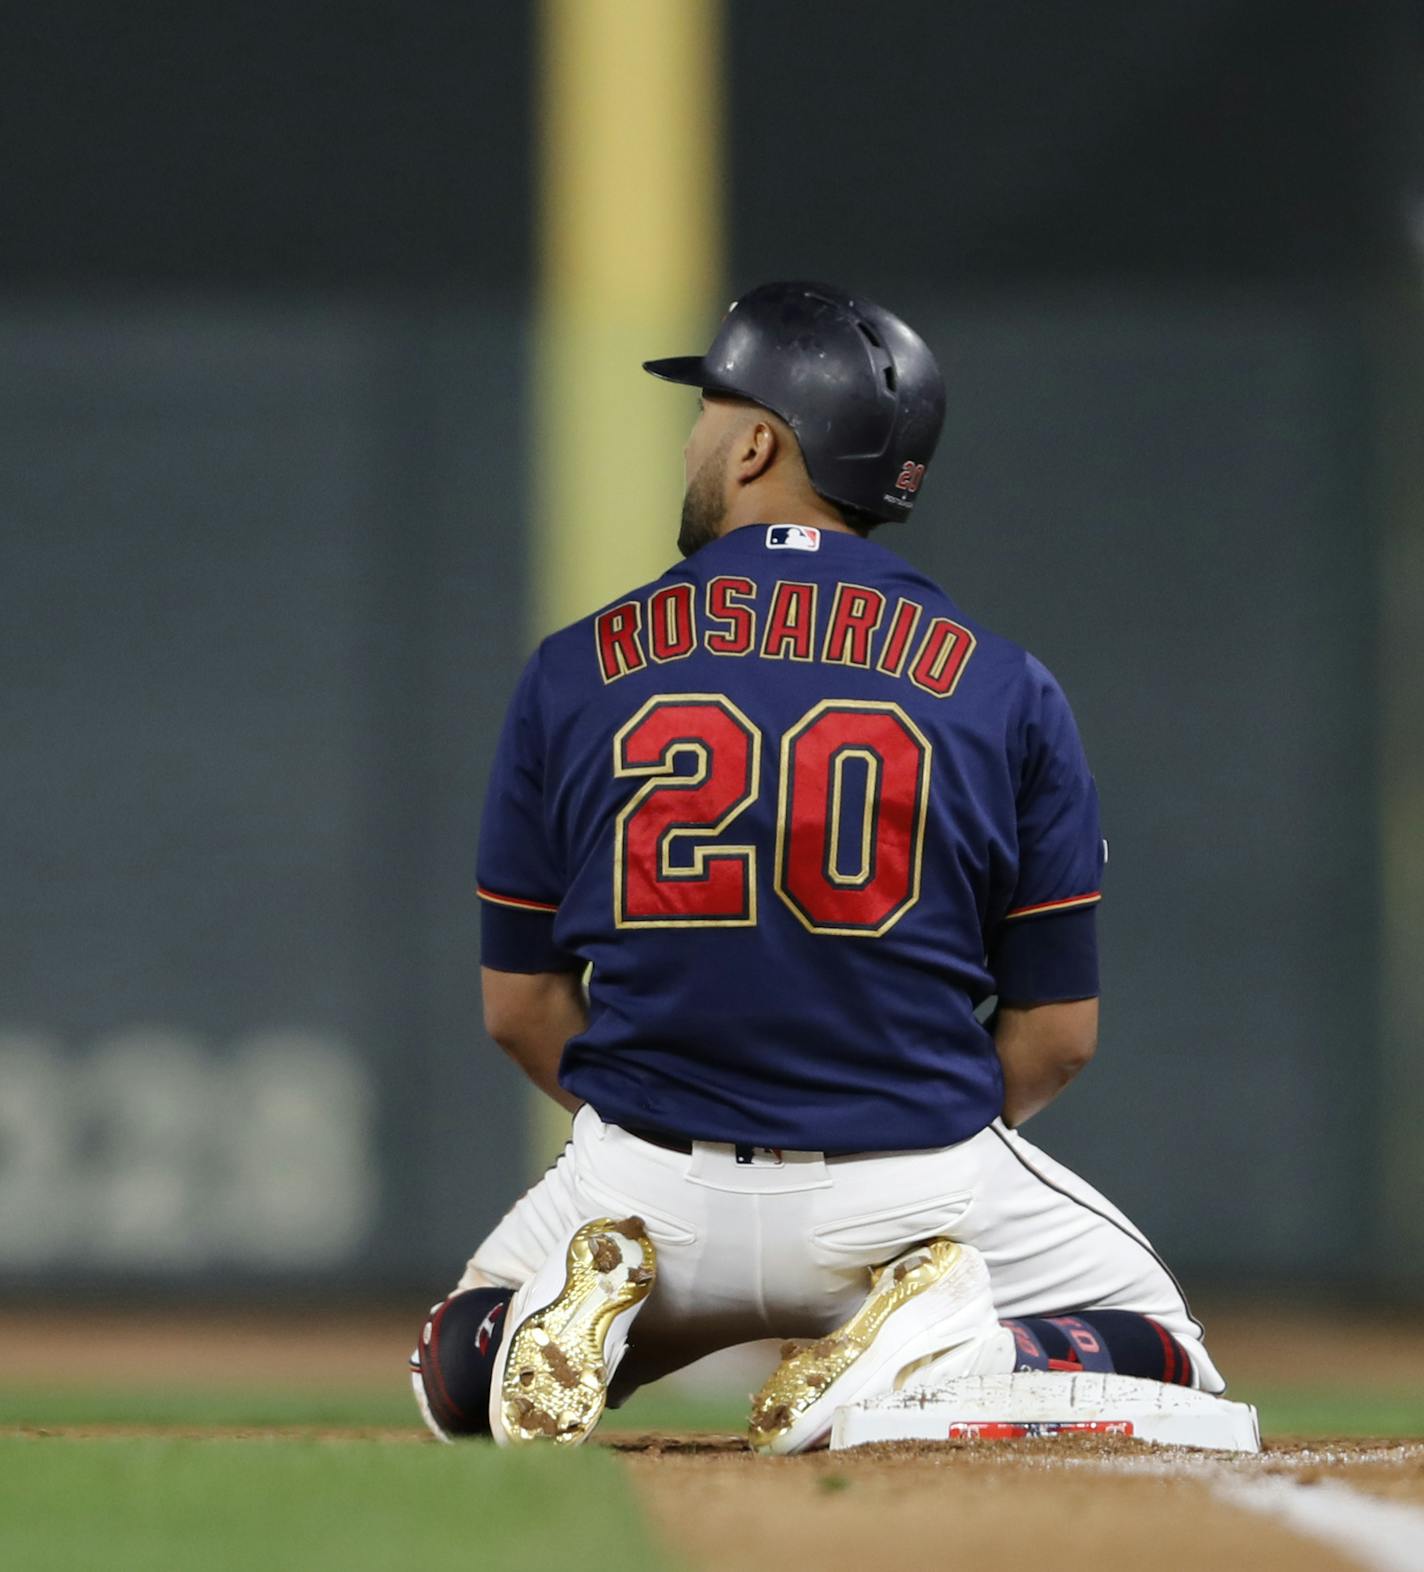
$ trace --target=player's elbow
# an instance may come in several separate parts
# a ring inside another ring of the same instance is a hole
[[[1052,1045],[1051,1051],[1060,1071],[1066,1079],[1071,1079],[1085,1069],[1095,1056],[1098,1044],[1096,1026],[1092,1030],[1066,1034]]]
[[[506,973],[482,967],[482,999],[485,1030],[496,1045],[517,1056],[528,1043],[562,1031],[565,1037],[582,1028],[579,1016],[580,990],[576,975],[563,973]]]
[[[1004,1003],[999,1010],[996,1022],[996,1036],[1001,1050],[1006,1047],[1021,1057],[1076,1074],[1091,1061],[1097,1049],[1099,1012],[1096,998],[1025,1006]]]
[[[1096,1040],[1066,1036],[1059,1038],[1040,1039],[1031,1050],[1019,1049],[1018,1062],[1032,1079],[1043,1085],[1050,1085],[1060,1090],[1076,1078],[1090,1063],[1096,1050]]]
[[[487,1002],[483,1014],[484,1030],[491,1040],[507,1052],[511,1052],[518,1042],[520,1035],[520,1021],[509,1012],[498,1007],[492,1008]]]
[[[1097,1003],[1096,999],[1027,1006],[1001,1005],[996,1021],[995,1038],[1004,1080],[1004,1118],[1014,1126],[1041,1110],[1091,1062],[1097,1046]]]
[[[537,1014],[539,1003],[538,979],[527,975],[495,972],[486,969],[483,973],[483,1017],[486,1034],[505,1051],[512,1051],[530,1031],[531,1017]]]

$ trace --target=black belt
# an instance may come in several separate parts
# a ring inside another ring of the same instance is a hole
[[[640,1140],[666,1150],[690,1155],[694,1145],[693,1139],[661,1131],[638,1127],[620,1126],[629,1134]],[[736,1162],[740,1164],[751,1165],[756,1151],[779,1151],[783,1149],[768,1146],[733,1143]],[[872,1156],[878,1154],[857,1150],[825,1150],[818,1154],[826,1160]]]

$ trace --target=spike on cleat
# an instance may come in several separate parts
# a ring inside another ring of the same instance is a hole
[[[491,1431],[498,1443],[518,1445],[551,1440],[560,1445],[578,1445],[587,1439],[603,1413],[609,1380],[622,1356],[628,1327],[656,1281],[656,1253],[639,1219],[602,1219],[581,1224],[511,1303],[508,1331],[497,1360],[490,1410]]]
[[[919,1246],[870,1274],[870,1290],[857,1312],[837,1330],[810,1343],[783,1345],[783,1360],[754,1399],[747,1427],[752,1448],[765,1453],[792,1453],[816,1445],[828,1435],[834,1413],[842,1405],[894,1387],[915,1361],[938,1359],[961,1349],[970,1365],[985,1358],[999,1358],[1005,1337],[994,1311],[987,1270],[977,1251],[941,1238]]]

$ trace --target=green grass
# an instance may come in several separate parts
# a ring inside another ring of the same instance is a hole
[[[158,1389],[78,1389],[16,1388],[0,1391],[0,1428],[82,1425],[273,1428],[399,1428],[421,1433],[407,1388],[397,1382],[388,1389],[343,1392]],[[1257,1404],[1266,1436],[1424,1436],[1424,1393],[1356,1391],[1334,1387],[1270,1387],[1232,1386],[1231,1398]],[[721,1396],[689,1395],[668,1382],[640,1391],[623,1409],[607,1414],[603,1431],[740,1431],[745,1421],[747,1403],[744,1394]]]
[[[689,1394],[679,1390],[675,1384],[664,1383],[641,1390],[620,1409],[608,1412],[603,1422],[605,1427],[622,1430],[697,1431],[732,1433],[744,1430],[749,1406],[749,1396],[740,1394],[725,1397]]]
[[[1424,1437],[1424,1394],[1406,1392],[1356,1391],[1334,1388],[1233,1387],[1227,1395],[1236,1400],[1253,1403],[1258,1408],[1263,1436],[1268,1440],[1274,1437]]]
[[[518,1567],[537,1572],[618,1572],[671,1565],[651,1542],[617,1458],[596,1447],[573,1452],[505,1452],[483,1443],[458,1448],[284,1439],[261,1443],[148,1438],[89,1441],[0,1437],[0,1566],[31,1572],[189,1572],[200,1567],[206,1572],[360,1572]]]
[[[130,1425],[191,1427],[210,1426],[256,1428],[303,1426],[320,1427],[420,1427],[408,1386],[394,1383],[390,1390],[338,1392],[217,1389],[209,1391],[180,1388],[19,1388],[0,1391],[0,1431],[9,1426]]]
[[[0,1391],[0,1567],[35,1572],[192,1572],[360,1572],[417,1567],[423,1572],[511,1567],[537,1572],[668,1572],[674,1563],[652,1540],[616,1456],[600,1446],[567,1451],[505,1452],[483,1442],[451,1448],[392,1440],[321,1440],[313,1432],[325,1427],[391,1428],[421,1437],[407,1392],[395,1384],[388,1390],[335,1393],[110,1389],[106,1391],[19,1389]],[[1424,1399],[1404,1393],[1253,1387],[1230,1395],[1259,1405],[1265,1436],[1424,1436]],[[668,1384],[641,1392],[625,1409],[609,1415],[603,1430],[736,1431],[744,1421],[745,1399],[689,1395]],[[30,1432],[69,1425],[286,1428],[289,1433],[254,1441],[151,1436],[72,1440]]]
[[[409,1390],[403,1383],[394,1383],[389,1389],[325,1393],[307,1390],[272,1391],[110,1388],[98,1389],[25,1387],[0,1390],[0,1432],[13,1427],[39,1428],[80,1425],[271,1428],[406,1428],[414,1434],[423,1433]],[[612,1430],[738,1431],[744,1426],[748,1404],[744,1395],[726,1398],[689,1396],[666,1384],[640,1391],[623,1409],[609,1412],[603,1425]]]

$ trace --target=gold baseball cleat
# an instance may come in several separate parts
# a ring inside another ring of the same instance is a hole
[[[655,1282],[656,1254],[641,1219],[634,1217],[619,1220],[597,1219],[582,1224],[511,1302],[510,1325],[496,1366],[490,1420],[495,1441],[509,1446],[544,1441],[571,1446],[585,1442],[604,1411],[608,1384],[625,1348],[628,1327]]]
[[[802,1452],[827,1436],[836,1407],[900,1385],[913,1371],[961,1345],[968,1351],[999,1333],[985,1265],[977,1250],[938,1238],[913,1249],[872,1273],[870,1291],[860,1308],[841,1328],[811,1343],[783,1345],[781,1363],[754,1399],[748,1424],[750,1444],[760,1453]]]

